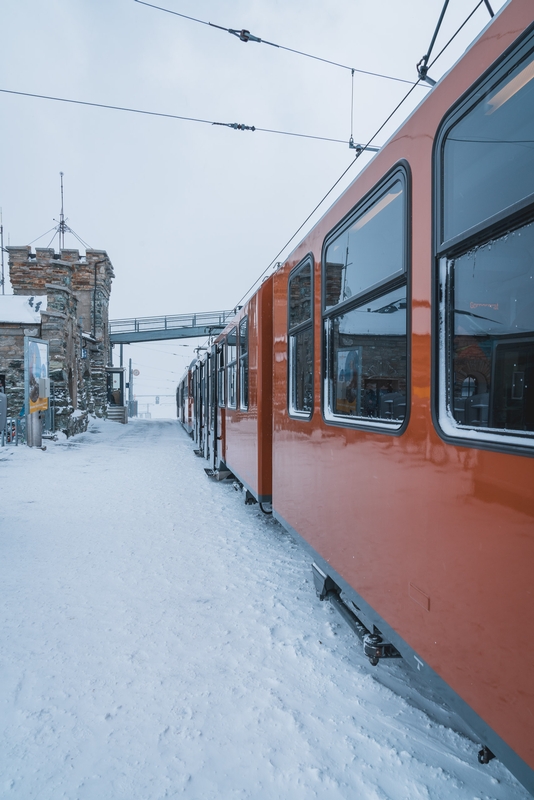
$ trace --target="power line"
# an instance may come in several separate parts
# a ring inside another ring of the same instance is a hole
[[[236,304],[236,306],[241,304],[242,302],[257,285],[276,262],[279,257],[307,223],[352,167],[356,160],[355,158],[342,173],[303,222],[264,270],[258,278],[244,294]],[[371,137],[367,144],[358,148],[356,154],[357,159],[365,151],[383,129],[421,81],[421,77],[417,82],[413,84],[406,94]],[[487,0],[481,0],[464,21],[431,63],[428,67],[429,68],[436,62],[467,23],[479,7],[484,3],[488,6]],[[137,3],[142,0],[136,0]]]
[[[493,16],[493,13],[491,9],[487,0],[480,0],[473,10],[459,27],[453,35],[434,59],[428,66],[429,70],[433,66],[439,58],[452,42],[475,13],[481,5],[485,4],[488,8],[490,12],[491,16]]]
[[[370,145],[396,112],[409,96],[415,88],[419,82],[412,85],[410,89],[387,118],[368,141],[366,145],[359,147],[356,153],[356,157],[343,172],[318,203],[295,232],[272,260],[259,277],[245,293],[240,299],[236,305],[239,305],[250,292],[255,287],[277,260],[282,253],[295,238],[302,229],[353,166],[357,158],[368,149]]]
[[[86,106],[133,113],[144,115],[195,122],[215,126],[221,126],[243,131],[260,132],[338,143],[346,145],[346,140],[332,138],[264,128],[236,123],[227,123],[167,113],[150,111],[133,108],[66,98],[19,91],[0,88],[0,92],[20,96]]]
[[[271,42],[253,35],[246,29],[239,30],[225,27],[162,7],[140,0],[134,0],[140,4],[183,18],[227,32],[237,37],[244,42],[250,42],[261,43],[305,57],[325,63],[343,69],[358,73],[380,78],[413,85],[412,81],[371,71],[360,69],[346,65],[292,48]]]

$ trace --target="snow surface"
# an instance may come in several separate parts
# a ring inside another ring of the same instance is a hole
[[[41,323],[41,311],[47,310],[47,296],[0,295],[0,322],[19,323]]]
[[[417,677],[403,662],[390,662],[373,669],[361,653],[362,648],[331,606],[315,597],[309,557],[275,521],[246,505],[230,484],[209,482],[188,438],[175,421],[139,420],[125,426],[111,422],[92,422],[88,433],[46,444],[46,452],[21,446],[0,448],[1,525],[0,586],[2,628],[0,654],[0,797],[21,800],[157,800],[184,796],[192,800],[273,799],[387,800],[525,800],[530,796],[498,761],[482,766],[476,761],[477,744],[461,732],[463,724],[426,691],[419,691]]]

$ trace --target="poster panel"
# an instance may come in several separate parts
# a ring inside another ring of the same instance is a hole
[[[49,403],[47,387],[49,374],[49,346],[48,342],[30,337],[25,337],[25,382],[27,409],[27,413],[47,410]]]

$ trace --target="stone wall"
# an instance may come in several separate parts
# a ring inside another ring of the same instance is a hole
[[[29,325],[22,323],[4,323],[0,321],[0,374],[4,375],[6,380],[6,391],[8,402],[8,416],[17,416],[24,405],[24,336],[30,336],[41,338],[41,325]]]
[[[53,382],[56,412],[56,427],[69,435],[86,428],[89,413],[105,417],[107,406],[107,366],[109,350],[108,312],[113,270],[108,254],[102,250],[87,250],[84,257],[78,250],[63,249],[57,254],[51,249],[37,248],[33,254],[30,247],[8,247],[11,286],[15,295],[47,295],[47,310],[41,312],[41,324],[28,333],[28,326],[16,326],[0,323],[0,373],[6,374],[9,413],[18,414],[23,401],[24,361],[23,335],[33,335],[49,341],[50,377]]]

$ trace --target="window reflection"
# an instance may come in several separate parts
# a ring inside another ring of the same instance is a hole
[[[312,264],[308,258],[304,264],[295,268],[289,277],[288,286],[288,303],[289,307],[288,320],[289,331],[288,340],[289,345],[288,362],[289,384],[289,411],[297,416],[309,417],[313,409],[313,332],[312,309],[313,298],[312,291]]]
[[[309,414],[312,410],[313,404],[313,331],[311,325],[291,337],[291,363],[293,371],[291,385],[292,411]]]
[[[288,291],[289,297],[289,326],[292,328],[311,319],[312,309],[311,281],[312,277],[311,270],[311,265],[308,263],[290,278]]]
[[[237,329],[233,328],[229,333],[227,339],[227,388],[228,406],[232,408],[236,408],[237,402],[237,367],[236,363],[237,357]]]
[[[246,317],[240,322],[239,329],[239,355],[240,385],[240,408],[245,410],[248,409],[249,400],[248,383],[249,385],[248,336],[248,318]]]
[[[406,414],[407,365],[406,338],[406,286],[331,318],[331,372],[332,376],[330,406],[334,414],[370,419],[383,422],[402,421]]]
[[[478,427],[534,432],[534,224],[531,224],[465,254],[450,263],[453,292],[454,336],[452,348],[453,376],[453,415],[459,424]],[[465,388],[469,380],[476,391],[467,394]]]
[[[225,348],[223,342],[217,349],[218,384],[218,405],[224,408],[226,399],[225,396]]]
[[[444,203],[443,236],[447,241],[533,193],[532,175],[534,170],[534,59],[531,55],[506,80],[497,91],[493,90],[478,102],[447,134],[444,149]]]
[[[404,198],[403,183],[397,179],[385,192],[340,235],[326,249],[325,282],[325,308],[329,309],[342,302],[358,295],[404,270]]]

